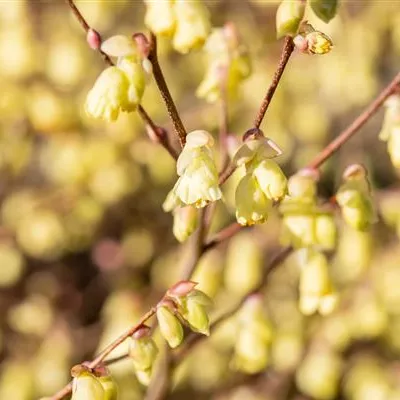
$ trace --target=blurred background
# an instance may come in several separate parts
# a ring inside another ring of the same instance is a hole
[[[0,4],[0,399],[29,400],[52,394],[70,380],[70,367],[90,357],[148,310],[179,277],[187,253],[172,235],[172,217],[160,207],[176,179],[175,164],[163,147],[151,143],[137,114],[121,115],[115,124],[90,120],[83,112],[85,96],[104,67],[101,57],[87,46],[84,34],[64,1],[7,0]],[[378,140],[383,111],[323,167],[320,196],[328,199],[336,190],[344,167],[357,161],[367,165],[381,216],[371,232],[358,233],[343,225],[338,215],[339,235],[337,251],[331,255],[331,273],[342,298],[338,310],[328,317],[303,317],[298,310],[298,270],[291,257],[271,275],[264,297],[273,332],[266,373],[249,376],[234,370],[231,360],[236,331],[229,320],[191,352],[178,369],[172,399],[314,399],[400,400],[400,242],[400,207],[399,174],[390,163],[385,143]],[[338,16],[328,25],[310,16],[311,24],[331,37],[335,46],[332,52],[323,56],[293,55],[264,123],[265,134],[275,140],[285,153],[278,159],[288,175],[302,167],[363,109],[400,68],[400,3],[373,1],[342,1]],[[275,39],[276,1],[241,1],[215,0],[208,2],[214,27],[233,20],[249,50],[254,72],[244,84],[238,100],[229,105],[229,132],[240,137],[250,126],[276,67],[282,44]],[[232,304],[258,283],[263,267],[279,247],[277,232],[281,224],[276,214],[264,226],[242,232],[223,245],[209,252],[200,262],[195,275],[201,289],[214,298],[217,311]],[[206,129],[217,135],[220,109],[194,97],[206,67],[201,51],[183,57],[172,50],[169,41],[160,41],[160,62],[187,130]],[[75,1],[87,21],[105,37],[144,31],[144,7],[141,1]],[[120,386],[120,400],[144,399],[144,389],[136,380],[129,359],[113,366],[113,375]],[[154,81],[146,90],[143,105],[155,121],[172,131]],[[226,204],[219,204],[212,230],[218,230],[234,220],[233,192],[237,181],[234,175],[225,187]],[[127,349],[122,345],[115,354],[122,354]]]

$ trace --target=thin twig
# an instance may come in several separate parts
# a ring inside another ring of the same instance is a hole
[[[162,70],[158,61],[157,48],[157,40],[155,35],[151,32],[151,45],[150,52],[148,58],[151,62],[153,67],[153,74],[162,97],[167,109],[170,118],[173,124],[176,134],[177,134],[182,148],[184,147],[186,140],[186,131],[171,95],[168,87],[165,80]]]
[[[387,86],[382,91],[370,105],[335,139],[330,143],[309,163],[307,167],[315,169],[319,167],[329,158],[345,143],[353,136],[357,133],[362,126],[378,111],[388,97],[394,93],[398,88],[400,84],[400,71]]]
[[[133,335],[140,327],[156,313],[156,307],[152,307],[147,313],[143,315],[139,322],[135,325],[131,327],[123,333],[111,343],[92,361],[88,364],[88,368],[92,369],[102,363],[108,355],[129,337]],[[65,386],[65,387],[49,398],[49,400],[60,400],[70,393],[72,389],[72,384],[70,383]]]
[[[259,128],[262,122],[266,112],[270,104],[284,71],[287,64],[292,53],[294,49],[293,41],[291,37],[287,36],[285,39],[284,45],[278,67],[275,73],[272,81],[269,87],[261,105],[256,118],[254,122],[254,127]]]
[[[219,124],[219,138],[220,170],[224,171],[228,165],[229,161],[228,151],[227,146],[228,130],[229,128],[228,123],[228,99],[227,80],[227,76],[228,72],[227,67],[222,67],[220,71],[221,80],[220,85],[220,89],[221,97],[220,101]]]

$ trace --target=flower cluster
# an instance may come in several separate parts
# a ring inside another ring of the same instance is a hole
[[[359,165],[352,165],[347,167],[343,174],[344,183],[340,187],[336,195],[336,200],[341,208],[343,217],[347,224],[358,230],[365,230],[369,228],[371,224],[375,222],[376,218],[376,215],[371,195],[369,182],[367,176],[367,172],[363,166]]]
[[[286,177],[277,163],[271,159],[280,154],[280,151],[274,143],[270,140],[263,137],[246,141],[238,150],[234,157],[233,161],[238,167],[243,166],[245,174],[237,186],[235,195],[236,211],[236,217],[239,224],[244,225],[251,225],[265,222],[267,218],[274,201],[279,201],[286,195],[287,189],[287,181]]]
[[[263,371],[267,367],[269,360],[270,345],[272,337],[272,328],[270,323],[265,314],[263,305],[262,296],[257,294],[248,298],[239,312],[238,318],[237,337],[234,350],[233,366],[238,369],[246,373],[257,373]]]
[[[165,0],[161,1],[145,0],[147,8],[145,19],[146,24],[155,34],[173,37],[173,47],[178,51],[182,53],[187,53],[191,50],[202,46],[207,38],[211,28],[209,13],[207,9],[201,0]]]
[[[192,206],[199,208],[205,207],[209,203],[221,199],[222,193],[218,184],[218,174],[212,151],[213,139],[209,133],[201,130],[197,130],[189,133],[186,139],[186,143],[177,161],[177,172],[179,176],[178,180],[173,188],[168,195],[163,205],[164,211],[171,211],[177,207]]]
[[[86,99],[85,108],[88,115],[94,118],[100,118],[109,121],[113,121],[117,119],[121,111],[133,112],[141,101],[147,81],[152,69],[150,61],[140,52],[135,40],[124,36],[118,35],[110,38],[104,42],[101,46],[102,51],[111,56],[118,57],[116,66],[109,67],[103,71],[97,79],[93,87],[89,92]]]
[[[379,137],[380,139],[387,142],[389,155],[393,164],[396,168],[400,168],[400,95],[396,94],[388,98],[385,103],[385,113],[383,125]]]
[[[250,59],[247,52],[247,48],[242,44],[239,43],[239,39],[235,28],[233,24],[227,24],[222,28],[218,28],[213,30],[204,47],[208,64],[205,77],[199,86],[196,93],[200,98],[204,98],[209,102],[216,102],[222,95],[223,90],[229,98],[234,99],[237,97],[239,87],[242,81],[249,77],[251,72],[251,68]]]
[[[118,394],[116,385],[112,378],[104,367],[97,368],[93,371],[84,365],[78,365],[72,368],[71,373],[73,377],[72,390],[72,395],[71,400],[85,400],[89,399],[94,400],[116,400]]]

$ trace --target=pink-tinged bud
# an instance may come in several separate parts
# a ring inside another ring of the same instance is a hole
[[[319,181],[320,177],[320,173],[318,169],[310,168],[302,168],[298,173],[300,176],[312,178],[315,182]]]
[[[102,40],[100,34],[96,31],[94,29],[90,28],[87,33],[87,37],[86,38],[87,42],[92,49],[97,50],[100,48]]]
[[[308,42],[306,38],[301,35],[298,35],[294,37],[293,41],[296,48],[300,51],[304,53],[308,53]]]
[[[352,164],[347,167],[343,173],[343,178],[344,180],[355,179],[361,179],[366,177],[367,175],[367,171],[364,166],[363,166],[359,164]]]
[[[197,282],[189,281],[180,281],[174,285],[167,291],[167,295],[172,296],[182,297],[188,295],[198,284]]]
[[[132,338],[136,340],[146,337],[150,335],[151,329],[150,327],[146,325],[143,325],[133,333]]]
[[[72,367],[70,373],[72,377],[77,377],[83,373],[87,372],[90,373],[91,371],[92,370],[84,363],[89,364],[86,362],[81,364],[76,365]]]
[[[147,37],[142,33],[134,33],[133,38],[136,42],[137,44],[137,48],[140,54],[143,58],[147,58],[148,57],[150,52],[151,46]]]

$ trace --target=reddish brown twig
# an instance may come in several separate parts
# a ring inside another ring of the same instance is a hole
[[[263,100],[259,110],[257,116],[254,121],[254,127],[259,128],[262,122],[266,112],[270,104],[284,71],[287,64],[292,53],[294,49],[293,39],[290,36],[285,37],[285,41],[278,67],[275,73],[272,81]]]
[[[178,136],[182,149],[186,141],[186,131],[171,95],[168,87],[165,80],[162,70],[158,61],[157,48],[157,40],[155,35],[151,32],[151,43],[150,52],[148,57],[152,64],[153,68],[153,73],[155,80],[164,102],[168,112],[170,118],[173,124],[175,131]]]
[[[394,78],[382,91],[370,105],[343,131],[330,143],[309,163],[307,167],[315,169],[318,168],[340,148],[345,143],[353,136],[357,133],[362,126],[378,111],[388,97],[394,93],[398,88],[400,84],[400,72]]]

